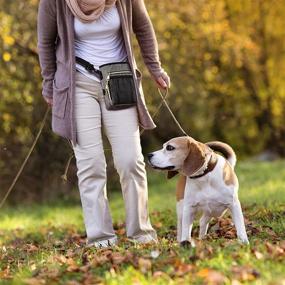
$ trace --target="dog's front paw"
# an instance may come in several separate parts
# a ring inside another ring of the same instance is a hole
[[[191,248],[191,242],[190,242],[187,240],[180,242],[180,246],[184,248]]]
[[[195,246],[195,244],[193,240],[189,241],[187,240],[183,240],[185,241],[180,242],[180,246],[186,248],[194,248]]]
[[[245,245],[248,245],[249,243],[249,241],[247,237],[240,237],[238,238],[241,243]]]

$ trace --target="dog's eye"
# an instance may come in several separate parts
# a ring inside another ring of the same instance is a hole
[[[171,151],[175,149],[176,148],[171,145],[167,145],[166,149],[167,151]]]

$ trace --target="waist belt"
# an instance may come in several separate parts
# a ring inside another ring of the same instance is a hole
[[[76,59],[76,63],[77,63],[85,68],[88,72],[93,74],[100,80],[102,80],[103,76],[101,71],[95,68],[94,65],[93,65],[89,62],[81,58],[76,56],[75,59]]]

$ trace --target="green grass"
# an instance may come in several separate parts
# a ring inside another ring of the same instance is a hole
[[[145,246],[133,244],[124,237],[124,206],[120,192],[109,195],[115,227],[120,238],[119,246],[111,250],[99,250],[84,248],[85,236],[80,203],[73,205],[63,204],[5,207],[0,214],[0,279],[0,283],[7,284],[167,284],[228,284],[241,282],[247,284],[285,284],[285,221],[285,161],[272,162],[241,162],[237,169],[240,185],[239,197],[243,205],[251,246],[243,246],[236,241],[230,219],[226,216],[221,222],[221,232],[210,231],[208,239],[202,242],[196,240],[196,247],[189,249],[181,248],[176,242],[175,185],[176,179],[166,180],[164,173],[149,171],[149,205],[152,222],[159,235],[159,244],[155,246]],[[198,226],[194,227],[194,237],[197,237]]]

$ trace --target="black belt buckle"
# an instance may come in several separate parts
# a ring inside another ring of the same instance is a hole
[[[103,77],[101,71],[94,69],[90,71],[90,73],[94,73],[95,77],[96,75],[101,81]]]
[[[101,80],[102,80],[103,77],[101,72],[102,71],[95,69],[94,65],[93,65],[87,61],[81,58],[77,57],[76,58],[76,62],[85,68],[88,72],[93,74]]]
[[[95,69],[93,65],[88,63],[89,64],[87,64],[84,66],[87,71],[91,73],[95,71]]]

